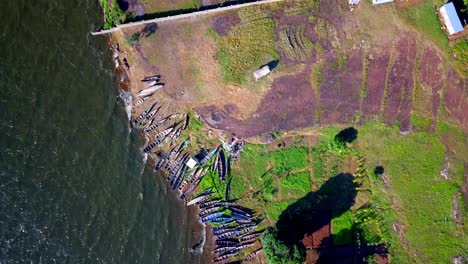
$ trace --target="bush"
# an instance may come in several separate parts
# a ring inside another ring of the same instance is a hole
[[[117,0],[112,0],[112,4],[110,5],[108,0],[99,0],[104,10],[105,16],[105,23],[103,26],[104,29],[109,29],[118,25],[126,21],[126,15],[117,2]]]
[[[303,263],[305,259],[304,256],[296,245],[292,245],[291,248],[282,241],[278,240],[277,235],[277,230],[270,227],[264,233],[261,238],[266,260],[270,264],[290,264]]]
[[[453,62],[455,67],[463,76],[468,77],[468,40],[466,39],[462,39],[462,40],[454,45],[450,50],[450,54],[453,59]]]

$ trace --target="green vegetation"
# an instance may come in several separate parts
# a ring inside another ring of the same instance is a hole
[[[427,261],[437,263],[449,262],[451,258],[460,252],[466,252],[466,239],[451,217],[452,199],[453,193],[458,190],[457,181],[446,181],[438,174],[444,163],[444,148],[437,136],[421,132],[416,132],[403,136],[398,133],[398,127],[389,127],[379,122],[372,122],[364,125],[360,129],[357,149],[367,157],[368,171],[377,164],[381,164],[385,169],[385,174],[390,176],[391,184],[384,184],[379,180],[373,180],[372,199],[378,210],[379,221],[384,224],[381,230],[374,226],[375,222],[364,222],[366,228],[373,232],[363,233],[367,240],[378,242],[380,234],[391,245],[389,249],[395,261],[399,263],[407,262],[408,255],[401,246],[401,241],[391,229],[392,224],[396,219],[406,227],[405,234],[410,250],[418,252],[417,258],[418,262]],[[395,206],[399,208],[397,219],[394,210]],[[465,140],[454,144],[462,145]],[[392,203],[392,195],[397,203]],[[454,178],[462,176],[458,174]]]
[[[239,192],[239,203],[254,209],[260,217],[265,216],[267,222],[262,224],[274,224],[287,209],[309,193],[313,189],[319,188],[330,178],[340,172],[347,171],[351,168],[359,187],[354,206],[349,210],[333,218],[331,224],[334,245],[343,245],[355,243],[362,245],[377,245],[383,243],[387,245],[393,261],[397,263],[406,263],[410,261],[410,254],[418,251],[415,261],[420,262],[425,261],[443,263],[448,261],[457,254],[467,250],[467,242],[462,229],[451,219],[452,201],[453,195],[463,183],[462,176],[464,159],[468,153],[468,141],[463,132],[455,126],[439,122],[435,134],[429,134],[425,132],[413,132],[404,136],[399,133],[399,126],[389,126],[379,122],[368,122],[359,128],[359,138],[351,143],[335,140],[340,128],[334,127],[321,129],[317,144],[311,147],[292,146],[288,148],[271,150],[265,145],[256,145],[248,144],[238,163],[233,168],[233,185],[241,183],[243,192]],[[445,159],[445,149],[438,137],[443,137],[445,142],[455,145],[454,156],[448,156],[451,163],[451,180],[444,180],[439,174]],[[278,248],[270,249],[264,245],[271,257],[294,251],[294,248],[283,249],[285,245],[278,241]],[[413,120],[416,127],[425,131],[429,124],[428,120],[414,115]],[[375,166],[383,166],[384,174],[374,174]],[[394,231],[395,225],[402,230],[400,234]],[[466,209],[461,211],[466,219]]]
[[[304,32],[304,25],[298,25],[296,26],[292,26],[286,27],[279,32],[279,42],[278,44],[284,52],[286,56],[292,59],[300,60],[304,60],[310,53],[313,47],[312,43],[309,39],[305,37]]]
[[[241,19],[241,23],[233,27],[229,33],[225,36],[220,36],[213,30],[208,30],[208,35],[212,36],[217,42],[219,46],[216,57],[221,67],[222,74],[225,82],[241,84],[245,82],[247,78],[251,78],[252,72],[268,62],[278,59],[279,55],[275,46],[275,21],[265,13],[258,8],[250,8],[239,11],[239,15]]]
[[[283,211],[287,209],[287,207],[297,201],[296,199],[292,199],[294,200],[289,200],[285,201],[277,202],[270,204],[266,209],[266,214],[268,218],[276,220],[280,218],[279,217]]]
[[[292,0],[293,4],[289,5],[285,10],[285,13],[290,16],[300,15],[303,14],[308,13],[315,10],[319,5],[320,4],[320,0],[310,0],[306,1],[300,0]]]
[[[110,4],[108,0],[99,0],[104,10],[105,16],[105,23],[103,26],[104,29],[109,29],[118,25],[126,21],[127,18],[126,15],[120,7],[116,0],[112,0]]]
[[[468,41],[465,37],[453,45],[450,49],[450,53],[452,60],[452,62],[459,73],[466,77],[468,77]]]
[[[125,41],[124,43],[129,46],[133,46],[139,41],[140,37],[141,34],[138,32],[133,34],[129,37],[127,37],[126,36]]]
[[[303,256],[297,246],[290,248],[280,240],[278,240],[277,235],[277,230],[272,228],[268,228],[261,237],[262,245],[264,249],[265,257],[269,264],[299,264],[304,262],[305,260]]]
[[[307,172],[301,172],[296,174],[290,175],[286,177],[281,178],[280,183],[280,193],[281,197],[285,197],[291,195],[304,196],[311,191],[311,186],[309,173]]]
[[[350,244],[352,243],[352,235],[353,223],[352,214],[349,210],[341,215],[336,217],[332,219],[332,226],[331,233],[333,238],[333,242],[335,246]]]
[[[341,55],[336,58],[335,61],[332,62],[331,67],[336,70],[337,69],[343,69],[345,67],[347,59],[348,59],[346,55]]]
[[[271,157],[275,165],[274,170],[278,175],[280,175],[301,169],[305,168],[307,164],[307,148],[301,147],[294,147],[292,148],[270,152]]]
[[[441,27],[440,23],[436,14],[436,10],[433,6],[439,6],[441,2],[437,0],[431,1],[425,1],[420,4],[406,8],[399,9],[398,12],[409,24],[415,27],[419,31],[427,38],[431,40],[442,50],[447,51],[448,43],[448,39]]]

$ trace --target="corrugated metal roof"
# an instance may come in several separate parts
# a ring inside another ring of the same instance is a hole
[[[445,25],[450,35],[456,34],[457,33],[463,31],[463,27],[456,11],[454,6],[452,2],[449,2],[441,7],[440,9],[440,13],[444,19]]]

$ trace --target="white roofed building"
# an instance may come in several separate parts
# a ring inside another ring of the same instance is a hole
[[[254,72],[253,74],[256,79],[257,80],[265,76],[271,72],[271,70],[269,66],[267,65],[264,66]]]
[[[451,2],[445,4],[439,9],[439,13],[443,24],[449,36],[456,34],[463,31],[464,29],[455,8],[454,4]]]

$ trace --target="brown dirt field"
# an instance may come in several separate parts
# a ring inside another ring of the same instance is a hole
[[[377,119],[380,113],[384,91],[386,74],[386,69],[389,62],[390,57],[390,53],[391,47],[386,48],[387,52],[385,52],[373,55],[369,55],[369,61],[366,84],[366,95],[363,100],[362,110],[363,120],[373,120]]]
[[[212,21],[212,24],[213,28],[219,35],[224,36],[230,31],[232,27],[240,23],[241,21],[238,15],[236,14],[233,14],[229,15],[219,16]]]
[[[421,56],[419,70],[419,82],[427,91],[431,93],[431,97],[430,101],[432,122],[431,127],[431,131],[434,131],[437,121],[437,117],[438,111],[440,104],[440,99],[441,91],[443,87],[445,79],[444,72],[444,66],[440,54],[432,47],[426,44],[424,48],[423,52]]]
[[[425,1],[423,0],[395,0],[394,2],[397,7],[402,8],[411,6],[419,4]]]
[[[331,230],[331,213],[327,212],[322,212],[324,213],[319,214],[313,219],[309,219],[310,225],[314,225],[319,228],[312,228],[317,230],[310,234],[304,234],[304,238],[303,238],[302,242],[306,249],[315,249],[329,247],[332,245]]]
[[[235,119],[230,116],[224,111],[213,106],[204,107],[197,110],[210,125],[218,129],[228,130],[242,137],[249,137],[272,131],[276,131],[291,130],[295,128],[309,126],[314,123],[315,96],[306,77],[301,74],[300,75],[286,76],[280,77],[274,80],[271,90],[264,96],[263,100],[257,110],[249,120],[241,120]]]
[[[363,56],[360,51],[355,51],[347,61],[345,65],[342,69],[335,69],[332,63],[327,63],[323,71],[322,78],[323,80],[320,86],[320,107],[322,110],[320,119],[322,124],[332,124],[338,122],[347,122],[353,119],[354,116],[359,113],[360,103],[360,96],[362,77],[362,68]]]
[[[400,126],[402,131],[409,131],[411,127],[410,119],[411,115],[413,88],[414,84],[413,77],[413,73],[416,51],[417,51],[416,40],[410,33],[403,33],[398,39],[395,48],[397,52],[393,66],[388,75],[388,89],[385,108],[384,107],[383,120],[391,124],[397,121],[397,118],[401,122]]]
[[[456,120],[458,121],[465,131],[468,131],[468,80],[460,77],[452,67],[448,70],[447,82],[447,86],[445,92],[445,106],[448,112],[455,117]]]
[[[132,82],[132,92],[141,89],[139,79],[150,74],[161,74],[166,85],[160,99],[168,104],[168,108],[182,109],[188,107],[196,109],[210,126],[231,131],[243,137],[249,137],[272,131],[285,131],[319,124],[344,123],[352,122],[355,116],[360,113],[363,120],[373,120],[382,115],[384,121],[391,124],[400,121],[402,131],[409,131],[411,112],[420,110],[413,104],[413,85],[416,78],[430,98],[430,113],[435,125],[443,80],[442,70],[445,58],[425,40],[420,40],[423,49],[418,70],[420,76],[414,76],[418,37],[414,32],[402,31],[402,22],[395,20],[394,8],[383,6],[378,9],[384,13],[376,13],[370,3],[364,3],[354,12],[348,12],[344,1],[322,1],[318,10],[301,15],[288,16],[282,8],[273,15],[277,19],[276,35],[287,27],[304,26],[304,38],[312,43],[312,49],[306,58],[296,59],[287,58],[280,48],[282,68],[257,82],[250,82],[242,86],[224,83],[216,56],[217,48],[213,39],[206,34],[211,26],[221,34],[225,34],[238,20],[237,12],[228,12],[220,15],[161,24],[155,34],[139,41],[135,48],[126,47],[131,68],[128,76]],[[448,111],[468,130],[466,79],[462,79],[452,70],[444,101]],[[322,79],[316,96],[311,83],[312,64],[322,63]],[[396,37],[394,63],[388,73],[388,90],[384,93],[385,81],[392,43]],[[361,86],[363,71],[363,55],[368,58],[365,97],[361,99]],[[343,68],[332,64],[343,54],[348,58]],[[136,29],[123,32],[128,38]],[[174,0],[173,7],[184,0]],[[383,113],[379,112],[384,103]],[[288,1],[285,6],[292,4]]]

